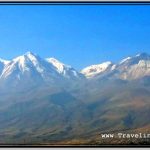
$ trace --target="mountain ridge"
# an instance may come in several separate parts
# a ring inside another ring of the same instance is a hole
[[[106,76],[111,74],[112,77],[116,77],[125,80],[132,80],[144,77],[145,76],[149,76],[150,74],[150,55],[146,53],[141,53],[132,57],[128,57],[124,59],[117,63],[110,66],[109,69],[107,68],[108,66],[101,71],[95,71],[94,68],[92,73],[92,69],[90,73],[90,70],[93,66],[97,66],[98,69],[98,67],[103,65],[103,63],[95,65],[89,66],[82,70],[81,71],[84,75],[91,79],[95,76],[97,77],[103,75],[105,72]],[[89,70],[88,70],[84,72],[85,69],[89,69]],[[90,75],[93,74],[93,76]]]
[[[85,77],[89,78],[93,78],[93,77],[105,72],[107,71],[105,70],[114,70],[117,68],[119,68],[119,66],[128,65],[138,64],[140,60],[149,61],[150,59],[150,55],[146,53],[141,53],[136,55],[132,57],[128,57],[123,59],[119,62],[117,63],[113,63],[110,61],[103,62],[99,64],[91,65],[84,68],[80,71],[78,71],[69,65],[67,65],[54,58],[50,57],[48,58],[44,58],[44,59],[33,53],[29,51],[22,55],[17,57],[11,60],[5,60],[0,58],[0,70],[2,70],[2,66],[4,67],[10,63],[10,62],[20,60],[20,64],[21,62],[23,65],[24,58],[26,58],[31,61],[39,70],[39,72],[41,71],[42,73],[42,69],[37,65],[37,67],[36,64],[35,59],[36,59],[48,62],[51,66],[53,66],[56,71],[57,72],[65,77],[65,73],[67,78],[70,78],[70,76],[78,76],[79,77],[84,75]],[[69,74],[70,74],[72,75],[69,76]]]

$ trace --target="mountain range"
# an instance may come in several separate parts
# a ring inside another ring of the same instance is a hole
[[[27,53],[21,56],[15,58],[11,60],[6,60],[0,59],[0,78],[1,82],[5,80],[5,81],[10,79],[10,80],[14,79],[18,81],[18,82],[23,79],[28,78],[35,78],[36,77],[43,82],[50,82],[55,81],[56,83],[58,78],[58,81],[64,79],[71,80],[86,79],[84,78],[91,79],[98,76],[113,74],[112,75],[112,77],[116,77],[125,80],[129,80],[141,78],[150,75],[149,69],[150,71],[150,55],[143,53],[137,55],[133,57],[128,57],[124,59],[117,64],[115,64],[109,61],[89,66],[83,69],[79,72],[72,67],[63,63],[58,60],[54,58],[49,58],[43,59],[37,55],[32,53],[33,52],[27,52]]]
[[[142,132],[150,132],[150,121],[149,117],[150,111],[150,54],[142,53],[132,57],[128,57],[122,60],[118,63],[113,63],[109,61],[89,66],[79,71],[70,66],[65,64],[54,58],[43,58],[31,52],[26,52],[28,53],[10,60],[6,60],[0,59],[0,138],[0,144],[58,144],[62,143],[77,144],[94,144],[97,140],[99,133],[118,132],[137,132],[142,129]],[[116,140],[111,143],[119,144],[119,140]],[[101,141],[96,144],[105,144]],[[138,143],[136,139],[133,143]],[[130,144],[131,140],[127,143]]]

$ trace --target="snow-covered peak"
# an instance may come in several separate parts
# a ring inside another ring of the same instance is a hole
[[[26,57],[27,57],[32,61],[34,61],[38,59],[40,57],[35,54],[29,51],[23,55]]]
[[[133,56],[134,59],[143,60],[150,60],[150,55],[146,53],[139,53],[141,54],[137,54],[134,58]]]
[[[0,78],[4,80],[5,79],[12,79],[12,78],[16,79],[16,83],[18,80],[18,79],[23,81],[24,80],[32,80],[33,82],[37,79],[36,83],[37,82],[45,81],[48,82],[54,82],[54,80],[60,78],[60,76],[56,70],[53,65],[49,64],[45,59],[43,59],[36,55],[30,52],[28,52],[23,55],[15,58],[6,65],[3,70],[1,74]]]
[[[150,55],[149,55],[146,53],[141,53],[139,54],[138,54],[132,57],[128,57],[122,60],[119,64],[120,66],[118,67],[122,66],[120,67],[125,66],[126,66],[126,68],[130,66],[138,64],[141,60],[146,61],[150,61]]]
[[[47,58],[46,60],[50,63],[56,68],[59,73],[63,73],[65,69],[66,70],[67,68],[67,70],[72,68],[72,67],[61,62],[54,58]]]
[[[67,65],[61,62],[54,58],[47,58],[46,61],[53,65],[56,69],[58,73],[62,75],[66,78],[73,79],[73,80],[76,79],[83,78],[83,75],[77,71],[72,67],[69,65]]]
[[[30,51],[28,51],[24,54],[27,55],[36,55]]]
[[[92,65],[87,67],[82,70],[81,71],[82,75],[83,74],[88,78],[94,77],[95,76],[99,74],[104,72],[113,65],[112,62],[108,61],[100,64]]]
[[[11,65],[12,67],[9,68],[15,67],[18,66],[21,72],[28,71],[29,71],[29,67],[28,66],[32,63],[29,58],[25,55],[24,55],[17,57],[12,60]]]
[[[41,63],[41,61],[42,61],[40,57],[36,55],[31,52],[28,52],[23,55],[18,57],[17,57],[12,60],[14,63],[14,64],[18,64],[18,65],[21,71],[22,69],[23,73],[24,71],[28,71],[31,66],[35,67],[38,72],[41,73],[44,71],[43,67]]]
[[[11,61],[5,60],[0,58],[0,62],[4,64],[5,65],[9,63]]]
[[[13,59],[12,61],[15,62],[19,61],[22,62],[26,59],[24,55],[20,56],[19,56]]]
[[[37,55],[29,51],[30,52],[27,52],[23,55],[17,57],[12,60],[17,60],[15,61],[22,59],[27,59],[25,60],[30,59],[28,60],[33,61],[37,59],[39,57]]]
[[[141,53],[139,54],[138,54],[132,57],[128,57],[128,58],[122,60],[120,64],[118,65],[116,69],[118,70],[119,76],[122,79],[129,80],[133,79],[137,79],[148,75],[149,77],[150,73],[150,55],[149,55],[146,53]]]

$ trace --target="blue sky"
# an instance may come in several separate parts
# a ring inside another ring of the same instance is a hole
[[[0,58],[10,59],[23,54],[27,51],[31,51],[43,57],[54,57],[67,64],[69,64],[79,70],[89,65],[103,62],[109,60],[116,63],[125,57],[134,55],[141,52],[145,52],[150,53],[150,5],[139,6],[135,5],[99,5],[95,6],[83,5],[73,5],[75,6],[67,5],[40,5],[36,6],[30,5],[8,5],[4,6],[0,5]]]

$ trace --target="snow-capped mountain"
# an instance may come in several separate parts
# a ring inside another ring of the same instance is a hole
[[[122,79],[129,80],[141,78],[145,76],[150,76],[150,55],[149,55],[145,53],[140,53],[142,54],[139,54],[133,57],[128,57],[120,62],[118,66],[117,65],[116,69],[118,72],[118,76]]]
[[[0,59],[0,87],[4,86],[2,85],[10,86],[10,82],[13,87],[17,85],[21,86],[28,86],[32,85],[36,86],[44,83],[50,85],[62,85],[66,84],[67,85],[70,83],[74,83],[74,81],[80,81],[86,79],[84,78],[90,79],[99,78],[99,77],[103,79],[103,77],[116,78],[126,80],[132,80],[141,78],[146,76],[150,76],[150,55],[143,53],[137,55],[133,57],[128,57],[124,59],[117,64],[113,64],[112,62],[108,61],[100,64],[94,65],[92,65],[83,69],[80,73],[70,66],[63,63],[54,58],[50,58],[44,59],[35,54],[31,53],[32,52],[27,52],[27,53],[21,56],[15,58],[9,61],[4,60]]]
[[[22,79],[20,78],[24,76],[25,75],[34,75],[34,77],[38,75],[40,77],[44,79],[45,77],[46,79],[48,75],[55,77],[59,74],[55,71],[55,70],[53,66],[42,59],[38,56],[37,55],[30,53],[32,52],[27,52],[27,53],[23,55],[13,59],[13,60],[6,64],[2,72],[1,77],[2,78],[7,78],[12,76],[13,74],[14,78]]]
[[[22,88],[34,87],[38,85],[47,84],[51,85],[52,84],[56,82],[60,82],[62,80],[60,75],[51,64],[46,61],[38,56],[30,52],[27,52],[27,53],[21,56],[15,58],[5,65],[0,76],[0,86],[7,87],[8,85],[14,87],[24,87]]]
[[[82,75],[83,74],[88,78],[92,78],[105,72],[112,69],[113,64],[111,63],[113,62],[108,61],[100,64],[92,65],[87,67],[82,70],[81,71]]]
[[[150,55],[149,55],[145,53],[141,53],[137,55],[132,57],[128,57],[122,60],[117,64],[112,64],[110,61],[95,65],[92,65],[83,69],[81,72],[83,74],[88,78],[92,79],[95,77],[103,77],[105,76],[113,78],[117,78],[125,80],[132,80],[141,78],[146,76],[150,76]]]
[[[55,59],[56,58],[43,59],[37,55],[30,52],[27,52],[27,53],[21,56],[15,58],[10,61],[6,61],[2,60],[0,62],[0,70],[1,68],[0,77],[0,87],[4,86],[5,84],[6,88],[8,85],[14,87],[19,86],[26,87],[30,86],[33,87],[41,85],[46,84],[49,86],[58,86],[66,84],[68,84],[69,83],[65,81],[73,82],[72,81],[80,79],[83,79],[84,76],[78,72],[70,66],[64,64]],[[12,83],[11,84],[11,85],[8,84]]]
[[[80,73],[77,71],[72,67],[61,62],[54,58],[47,58],[46,60],[55,67],[58,73],[62,75],[66,78],[71,79],[77,79],[85,77]]]

